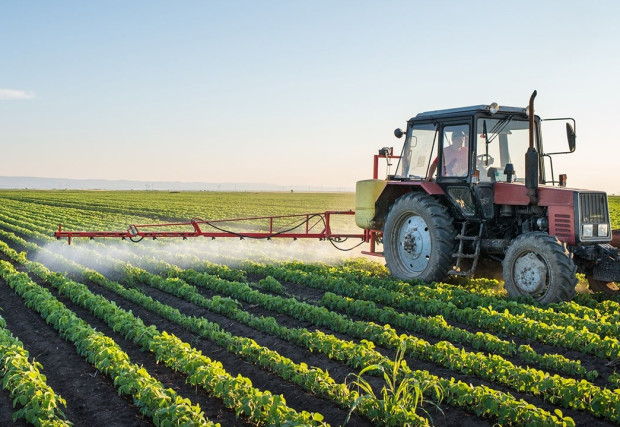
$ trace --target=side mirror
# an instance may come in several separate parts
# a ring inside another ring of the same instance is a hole
[[[571,153],[575,151],[576,145],[576,135],[573,127],[570,123],[566,123],[566,127],[567,135],[569,150]]]
[[[404,133],[403,132],[400,128],[398,128],[394,130],[394,136],[395,134],[396,138],[400,138],[399,139],[403,136]]]

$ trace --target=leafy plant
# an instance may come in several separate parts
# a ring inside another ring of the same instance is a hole
[[[351,374],[354,378],[350,385],[356,388],[360,395],[353,404],[346,419],[345,424],[349,421],[351,415],[358,406],[368,404],[376,406],[372,412],[376,414],[370,421],[388,426],[407,425],[412,425],[408,422],[403,423],[403,419],[414,419],[417,425],[429,425],[428,420],[416,414],[417,409],[424,401],[423,394],[426,390],[415,377],[403,374],[403,368],[407,366],[404,357],[407,345],[405,341],[401,341],[392,365],[387,368],[383,365],[379,364],[370,365],[361,370],[359,374]],[[378,395],[371,384],[361,376],[370,371],[380,371],[385,383]],[[434,404],[441,401],[442,390],[440,386],[435,383],[433,385],[436,398]]]
[[[277,294],[282,294],[286,293],[286,290],[282,284],[276,279],[271,276],[268,276],[263,279],[259,280],[258,284],[261,289],[270,292]]]

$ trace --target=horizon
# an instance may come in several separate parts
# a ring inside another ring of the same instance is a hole
[[[281,192],[286,193],[294,191],[318,193],[322,192],[333,193],[355,193],[355,188],[337,187],[323,187],[298,185],[292,186],[256,182],[252,183],[234,182],[199,182],[165,181],[116,180],[108,179],[77,179],[21,176],[17,177],[0,176],[0,190],[49,190],[120,191],[182,191],[192,192],[196,191],[219,192]]]

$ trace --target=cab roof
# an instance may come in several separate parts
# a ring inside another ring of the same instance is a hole
[[[464,107],[430,111],[418,113],[413,119],[429,119],[442,117],[443,118],[452,116],[473,115],[479,113],[489,113],[490,105],[476,105],[472,106]],[[521,107],[508,107],[500,106],[498,112],[498,113],[517,114],[526,115],[526,109]]]

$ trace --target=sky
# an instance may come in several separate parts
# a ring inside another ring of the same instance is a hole
[[[535,109],[542,118],[574,117],[577,124],[577,150],[573,154],[554,157],[554,170],[568,175],[568,186],[620,193],[620,144],[609,125],[618,124],[620,85],[620,3],[616,0],[586,1],[380,1],[145,1],[63,1],[45,2],[0,0],[0,175],[117,180],[264,183],[301,186],[340,187],[354,189],[356,181],[372,177],[372,156],[382,147],[393,146],[398,153],[403,143],[392,132],[421,111],[492,103],[525,107],[533,90],[538,90]],[[564,151],[567,140],[546,141],[548,151]]]

